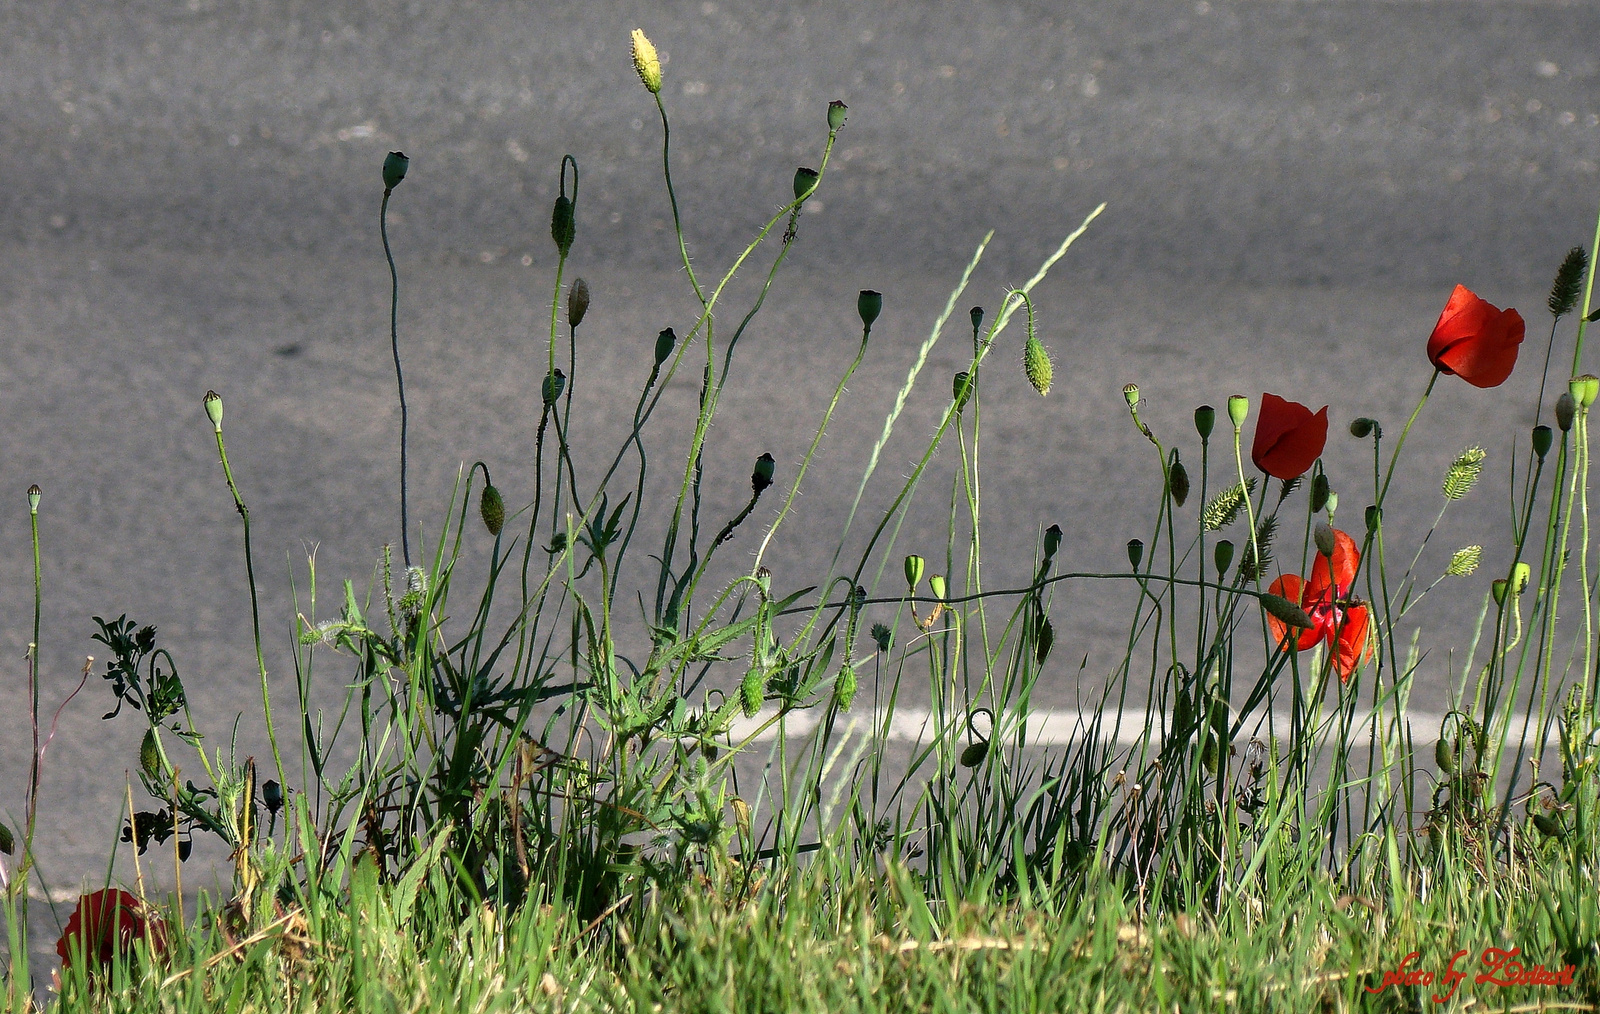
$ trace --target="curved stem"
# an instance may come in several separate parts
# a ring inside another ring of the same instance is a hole
[[[400,473],[403,559],[406,566],[410,568],[408,500],[407,495],[407,437],[408,415],[397,335],[398,280],[396,268],[387,234],[386,224],[387,210],[392,190],[387,188],[383,195],[380,211],[380,232],[391,277],[391,343],[396,372],[398,396],[401,416],[400,459]],[[246,538],[248,541],[248,521],[246,521]]]

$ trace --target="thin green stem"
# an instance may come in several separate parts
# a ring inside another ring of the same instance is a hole
[[[392,188],[385,188],[380,209],[380,232],[391,279],[391,343],[396,372],[398,397],[401,416],[400,451],[400,480],[403,560],[408,569],[411,564],[409,541],[408,484],[407,478],[408,458],[408,414],[397,334],[398,276],[387,233],[387,212]]]

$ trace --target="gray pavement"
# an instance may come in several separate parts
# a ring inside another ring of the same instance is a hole
[[[401,147],[413,158],[390,222],[404,283],[401,332],[411,401],[414,518],[435,532],[459,466],[485,458],[513,505],[527,500],[554,252],[547,219],[563,152],[583,165],[573,264],[595,292],[575,384],[580,447],[615,447],[659,328],[693,321],[659,174],[659,123],[627,60],[627,30],[642,25],[663,51],[679,195],[701,275],[722,269],[789,191],[794,166],[816,162],[828,99],[848,101],[851,115],[790,262],[750,334],[708,446],[708,517],[739,509],[754,456],[770,451],[788,478],[855,347],[854,292],[883,290],[886,312],[770,561],[779,585],[799,585],[834,541],[885,412],[961,267],[988,228],[997,235],[960,306],[993,306],[1101,200],[1109,208],[1036,293],[1042,336],[1056,355],[1056,389],[1041,401],[1016,370],[1021,328],[993,358],[985,390],[985,539],[989,582],[1023,581],[1038,528],[1061,522],[1070,568],[1121,570],[1125,540],[1148,535],[1160,482],[1149,447],[1127,422],[1120,386],[1141,383],[1147,421],[1194,466],[1193,406],[1264,390],[1332,409],[1327,466],[1357,528],[1370,461],[1343,429],[1354,415],[1376,415],[1395,434],[1428,378],[1423,343],[1455,282],[1528,317],[1523,359],[1508,385],[1485,392],[1445,377],[1414,433],[1389,521],[1399,546],[1413,547],[1434,514],[1444,466],[1468,442],[1489,449],[1486,480],[1432,542],[1422,570],[1437,573],[1453,547],[1479,541],[1495,569],[1506,562],[1506,467],[1524,449],[1548,322],[1542,299],[1560,255],[1592,234],[1600,170],[1600,9],[1593,4],[1297,2],[639,4],[69,3],[0,5],[0,501],[0,650],[3,654],[0,804],[19,814],[28,755],[23,650],[32,633],[26,486],[43,486],[45,703],[75,686],[96,614],[159,624],[216,749],[241,711],[240,748],[259,751],[258,698],[238,529],[199,400],[208,387],[225,395],[230,453],[255,522],[275,695],[289,701],[290,576],[306,591],[306,546],[315,545],[321,590],[369,579],[384,542],[397,538],[394,382],[386,338],[388,284],[375,224],[383,153]],[[110,697],[98,676],[69,709],[48,755],[39,847],[53,887],[101,878],[140,732],[137,718],[102,722]],[[1130,589],[1078,585],[1058,595],[1058,648],[1039,703],[1075,706],[1080,658],[1095,682],[1118,660]],[[956,326],[935,350],[867,499],[881,508],[944,405],[968,343]],[[1486,581],[1436,599],[1415,614],[1430,645],[1414,700],[1437,713]],[[896,550],[943,557],[938,522],[958,455],[943,452]],[[652,446],[662,493],[694,407],[694,385],[675,380]],[[724,561],[739,566],[756,540],[746,530]]]

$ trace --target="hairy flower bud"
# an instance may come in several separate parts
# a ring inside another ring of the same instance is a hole
[[[1190,480],[1185,467],[1178,456],[1178,452],[1174,448],[1168,479],[1169,490],[1175,504],[1180,508],[1184,506],[1190,491]]]
[[[590,291],[585,279],[577,278],[569,290],[569,296],[567,306],[567,314],[569,327],[574,329],[580,325],[585,316],[590,305]]]
[[[843,712],[849,710],[857,693],[858,685],[857,677],[853,666],[846,664],[841,670],[835,682],[834,691],[835,702],[839,711]]]
[[[837,131],[845,123],[848,106],[842,100],[834,100],[829,103],[827,114],[827,120],[830,131]]]
[[[765,680],[763,672],[757,667],[752,667],[746,674],[741,682],[740,691],[741,707],[746,717],[754,717],[759,710],[763,701],[765,690]]]
[[[1045,348],[1036,336],[1030,334],[1025,345],[1023,362],[1025,375],[1033,388],[1042,396],[1048,394],[1053,380],[1053,365]]]
[[[1288,626],[1303,629],[1310,629],[1316,625],[1314,620],[1299,606],[1284,597],[1275,594],[1267,593],[1261,596],[1262,606],[1268,613]]]
[[[636,28],[631,32],[632,50],[632,58],[635,69],[641,81],[650,93],[658,95],[662,86],[662,75],[661,64],[655,47],[642,31]]]
[[[858,295],[858,315],[862,322],[864,329],[869,330],[880,314],[883,306],[883,298],[880,292],[868,289],[862,289]]]
[[[770,453],[763,453],[757,460],[751,478],[753,493],[758,496],[772,484],[775,471],[775,461]]]
[[[1561,432],[1566,433],[1570,431],[1573,423],[1576,409],[1575,401],[1571,393],[1563,392],[1556,401],[1554,414],[1557,425]]]
[[[909,588],[913,593],[920,586],[925,570],[925,561],[922,557],[915,555],[908,555],[904,561],[904,574]]]
[[[222,432],[223,406],[222,397],[212,390],[206,393],[203,400],[204,407],[208,417],[213,424],[217,433]]]
[[[551,219],[551,234],[561,256],[566,257],[569,253],[575,238],[575,207],[573,201],[564,194],[555,199]]]
[[[1366,417],[1358,417],[1349,424],[1349,431],[1352,436],[1358,439],[1364,439],[1372,433],[1376,424],[1373,419]]]
[[[491,484],[486,483],[480,495],[480,515],[487,529],[492,536],[498,537],[502,532],[505,515],[505,507],[503,499],[497,488]]]
[[[1206,442],[1214,429],[1216,414],[1214,407],[1207,405],[1203,405],[1195,409],[1194,415],[1195,427],[1202,440]]]
[[[1313,479],[1310,497],[1310,506],[1313,513],[1319,513],[1324,509],[1331,495],[1331,489],[1329,481],[1325,473],[1318,472]]]
[[[1334,530],[1328,525],[1324,523],[1318,523],[1315,527],[1313,533],[1314,542],[1318,551],[1322,556],[1332,558],[1336,547],[1336,538]]]
[[[385,188],[385,192],[391,192],[406,176],[409,165],[409,159],[403,152],[390,151],[382,164],[382,178]]]
[[[147,728],[142,741],[140,751],[140,765],[145,774],[155,780],[161,773],[161,756],[155,728]]]
[[[1242,428],[1243,423],[1248,416],[1249,408],[1249,399],[1242,395],[1233,395],[1229,397],[1227,406],[1229,417],[1236,431]]]

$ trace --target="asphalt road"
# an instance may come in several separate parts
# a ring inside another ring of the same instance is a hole
[[[1446,377],[1414,430],[1389,515],[1393,543],[1413,548],[1437,509],[1443,468],[1469,442],[1489,450],[1487,478],[1431,542],[1421,570],[1436,575],[1453,547],[1482,542],[1488,571],[1508,561],[1506,469],[1525,449],[1549,321],[1542,298],[1562,253],[1592,236],[1600,169],[1600,9],[1591,4],[1307,2],[625,4],[88,2],[0,3],[0,500],[0,672],[0,800],[17,826],[28,755],[24,651],[33,634],[27,486],[43,486],[43,697],[48,711],[76,684],[96,615],[158,624],[216,749],[241,711],[240,748],[260,751],[258,699],[239,531],[200,403],[208,387],[225,395],[230,455],[253,518],[275,695],[290,699],[291,576],[304,597],[311,545],[323,594],[347,577],[365,586],[383,544],[398,537],[395,403],[387,337],[388,280],[376,229],[383,153],[405,149],[412,171],[395,195],[390,229],[403,279],[401,332],[411,406],[414,518],[435,533],[459,467],[484,458],[513,504],[527,500],[554,259],[547,218],[564,152],[583,167],[572,273],[592,286],[573,411],[580,449],[619,442],[657,330],[694,319],[659,172],[660,123],[628,60],[628,30],[642,25],[662,49],[679,199],[701,277],[722,271],[789,192],[794,166],[816,164],[831,98],[851,106],[829,170],[766,308],[752,326],[708,446],[707,516],[737,511],[755,455],[770,451],[787,481],[855,348],[854,293],[883,290],[886,311],[770,560],[778,585],[797,586],[834,543],[882,419],[961,268],[989,228],[996,236],[960,305],[992,306],[1102,200],[1108,209],[1035,294],[1042,337],[1057,357],[1055,390],[1040,400],[1021,378],[1019,327],[995,353],[983,396],[987,580],[1024,580],[1038,529],[1061,522],[1070,568],[1121,570],[1126,539],[1149,536],[1160,481],[1152,451],[1127,421],[1121,385],[1140,382],[1146,421],[1197,461],[1190,411],[1239,391],[1332,405],[1327,466],[1357,528],[1371,461],[1344,428],[1358,414],[1398,429],[1429,378],[1423,344],[1457,281],[1529,319],[1523,362],[1505,387],[1483,392]],[[42,873],[58,890],[101,879],[141,729],[135,716],[101,722],[111,697],[98,676],[64,714],[46,759],[39,842]],[[1038,703],[1066,706],[1118,661],[1131,590],[1097,585],[1062,592],[1056,660]],[[957,326],[935,348],[867,498],[881,510],[941,411],[968,344]],[[1464,593],[1440,593],[1416,614],[1429,648],[1412,700],[1440,712],[1486,578]],[[938,522],[959,455],[943,452],[895,549],[943,556]],[[687,370],[671,387],[652,448],[679,463],[696,396]]]

